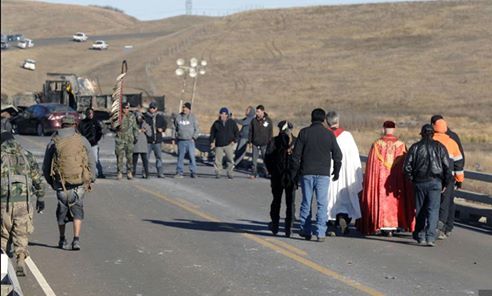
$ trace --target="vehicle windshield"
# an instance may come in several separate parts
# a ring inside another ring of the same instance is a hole
[[[72,108],[65,105],[59,104],[55,104],[53,105],[48,105],[46,106],[50,112],[64,112],[66,111],[71,112],[75,112]]]

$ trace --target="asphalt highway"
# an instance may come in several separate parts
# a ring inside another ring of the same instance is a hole
[[[215,179],[213,167],[203,164],[199,166],[199,178],[174,179],[176,158],[165,154],[165,179],[156,179],[153,156],[151,162],[152,179],[142,179],[139,172],[134,180],[115,180],[113,137],[106,136],[101,146],[101,154],[108,179],[98,179],[93,190],[85,198],[85,216],[81,238],[81,251],[57,250],[58,231],[55,218],[56,200],[53,190],[48,189],[46,199],[47,207],[43,214],[34,214],[35,230],[30,239],[31,257],[56,295],[340,295],[478,295],[479,289],[491,289],[492,237],[489,230],[458,225],[449,240],[438,242],[435,248],[417,246],[407,232],[392,237],[361,237],[354,229],[349,236],[329,238],[323,243],[302,240],[295,234],[290,238],[272,235],[267,228],[271,198],[269,181],[265,179],[250,180],[245,173],[236,172],[233,180]],[[17,136],[22,145],[33,152],[40,161],[50,137]],[[19,279],[25,295],[45,295],[32,273],[28,271],[27,277]],[[67,229],[67,238],[72,239],[71,223]],[[297,210],[301,196],[297,192]]]

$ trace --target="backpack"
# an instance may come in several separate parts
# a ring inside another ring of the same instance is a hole
[[[14,150],[2,148],[1,159],[1,198],[6,198],[8,203],[12,194],[19,194],[19,188],[26,188],[26,200],[28,203],[31,193],[32,183],[31,174],[31,170],[29,162],[24,152],[19,146]]]
[[[51,176],[60,181],[64,190],[66,190],[66,185],[77,186],[84,184],[88,185],[91,181],[91,173],[89,167],[89,159],[80,134],[76,133],[74,135],[62,138],[58,136],[53,137],[53,140],[56,150],[55,154],[52,160],[51,171]]]

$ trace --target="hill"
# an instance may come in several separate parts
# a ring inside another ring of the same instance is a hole
[[[29,54],[43,62],[38,71],[32,73],[18,69],[17,61],[26,56],[25,52],[2,52],[2,81],[8,81],[9,85],[2,84],[2,91],[40,89],[45,72],[65,69],[99,79],[102,89],[109,91],[119,70],[121,60],[126,59],[129,64],[127,86],[145,89],[154,94],[166,94],[171,111],[177,111],[183,81],[174,74],[176,58],[195,56],[209,61],[207,74],[198,80],[198,89],[194,111],[199,116],[205,132],[221,106],[227,106],[241,116],[246,105],[264,104],[274,120],[290,119],[300,126],[308,123],[310,110],[316,106],[340,111],[343,125],[353,131],[362,151],[367,151],[370,142],[378,136],[380,123],[384,120],[392,118],[398,121],[403,139],[410,142],[418,138],[418,128],[435,113],[443,113],[452,127],[462,135],[467,151],[476,151],[467,161],[471,168],[479,161],[484,169],[492,170],[492,157],[481,153],[492,149],[492,125],[489,118],[492,104],[492,17],[492,2],[472,0],[314,7],[252,11],[233,15],[224,18],[195,21],[178,18],[167,22],[186,22],[172,33],[145,39],[131,38],[115,40],[108,52],[89,52],[76,43],[29,50]],[[132,25],[114,24],[114,33],[135,32],[151,32],[162,26],[161,22],[137,22]],[[134,44],[133,50],[122,50],[124,44]],[[4,19],[4,12],[2,7],[2,26]],[[26,79],[34,84],[25,84]]]

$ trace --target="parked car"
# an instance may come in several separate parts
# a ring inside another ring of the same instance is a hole
[[[23,63],[22,68],[34,71],[36,68],[36,61],[31,59],[26,59]]]
[[[85,33],[81,32],[78,32],[73,35],[73,41],[79,42],[83,42],[87,41],[88,37]]]
[[[39,136],[50,134],[61,128],[61,120],[67,114],[74,116],[78,124],[80,120],[79,114],[71,108],[65,105],[54,103],[42,103],[40,104],[36,104],[31,106],[15,117],[11,120],[14,130],[19,134],[36,134]]]
[[[34,44],[32,40],[30,39],[26,39],[19,41],[19,43],[17,44],[17,48],[18,47],[22,49],[30,48],[34,46]]]
[[[10,34],[12,35],[7,35],[7,37],[6,37],[8,42],[11,42],[24,40],[24,36],[21,34]]]
[[[105,41],[101,40],[97,40],[97,41],[93,43],[91,48],[94,49],[102,50],[104,49],[108,49],[108,45],[109,46]]]
[[[9,47],[9,46],[8,42],[4,41],[1,41],[1,50],[8,49]]]

